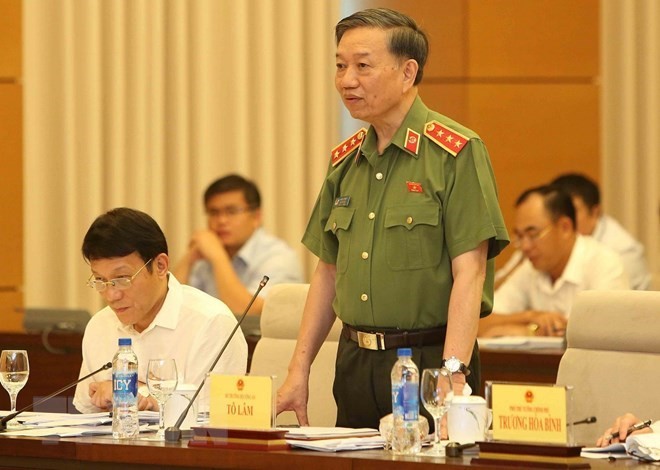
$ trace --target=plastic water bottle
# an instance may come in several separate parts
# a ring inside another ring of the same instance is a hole
[[[112,437],[116,439],[127,439],[137,437],[139,430],[138,403],[138,360],[132,348],[131,338],[120,338],[118,342],[119,348],[113,359],[112,365],[113,403]]]
[[[418,422],[419,414],[419,369],[412,360],[412,352],[410,348],[400,348],[397,350],[398,360],[394,365],[391,373],[392,395],[393,423],[391,441],[392,451],[397,454],[418,454],[421,450],[421,439]]]

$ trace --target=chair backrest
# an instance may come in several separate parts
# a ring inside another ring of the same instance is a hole
[[[557,384],[573,386],[575,421],[595,415],[597,424],[575,426],[576,441],[580,444],[593,445],[598,436],[613,423],[616,417],[629,411],[642,419],[660,419],[660,401],[657,396],[660,385],[660,292],[640,291],[584,291],[577,296],[573,305],[567,329],[567,349],[560,362],[557,379]]]
[[[660,272],[657,272],[652,274],[651,279],[651,283],[649,287],[649,290],[660,291]]]
[[[303,310],[309,288],[309,284],[279,284],[271,287],[263,306],[260,325],[261,335],[253,353],[250,371],[250,375],[275,375],[274,384],[275,391],[281,386],[287,374],[287,368],[295,347]],[[309,383],[308,417],[311,426],[334,426],[336,422],[336,407],[332,393],[332,387],[334,379],[335,362],[341,323],[336,321],[328,337],[322,346],[311,368]],[[296,424],[297,420],[293,412],[283,412],[277,418],[277,425]]]

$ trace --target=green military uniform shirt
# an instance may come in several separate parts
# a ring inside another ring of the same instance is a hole
[[[377,137],[372,126],[368,131],[361,146],[328,171],[302,242],[324,262],[336,265],[336,296],[333,302],[334,311],[343,322],[355,326],[409,329],[429,328],[446,325],[449,300],[453,282],[451,261],[454,257],[474,249],[484,240],[489,240],[487,276],[481,304],[481,316],[492,310],[494,257],[508,244],[508,237],[497,199],[496,185],[487,150],[477,134],[446,117],[428,109],[418,96],[382,156],[377,153]],[[434,120],[469,139],[455,156],[424,134],[427,124]],[[417,147],[405,144],[416,133],[421,136]]]

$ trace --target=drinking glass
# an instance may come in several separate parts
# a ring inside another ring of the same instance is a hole
[[[175,359],[151,359],[148,364],[147,377],[147,385],[150,393],[158,401],[159,407],[159,428],[157,434],[157,439],[164,440],[165,425],[164,423],[165,403],[176,389],[178,381],[178,377]]]
[[[445,456],[445,449],[440,443],[441,438],[440,431],[442,417],[450,407],[453,397],[453,388],[451,378],[451,373],[445,368],[423,369],[420,387],[420,396],[422,403],[426,409],[434,419],[434,446],[424,454],[428,455]]]
[[[29,374],[29,364],[27,351],[23,350],[3,350],[0,355],[0,382],[9,394],[11,403],[11,413],[16,412],[16,405],[17,395],[27,382]],[[20,426],[15,419],[7,423],[7,428],[15,428]]]

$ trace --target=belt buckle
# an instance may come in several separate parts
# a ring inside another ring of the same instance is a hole
[[[360,348],[372,350],[385,350],[384,337],[384,333],[370,333],[359,331],[357,331],[358,344]]]

